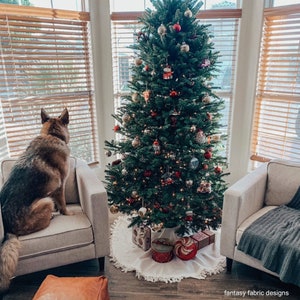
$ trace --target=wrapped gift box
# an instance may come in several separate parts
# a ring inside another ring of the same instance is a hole
[[[140,226],[134,225],[132,231],[132,240],[134,244],[135,244],[141,248],[145,251],[149,250],[151,246],[151,229],[147,226]]]
[[[165,238],[157,238],[159,239],[154,239],[152,242],[151,248],[152,252],[152,258],[157,262],[161,263],[165,263],[171,261],[173,257],[173,245],[169,239]]]
[[[209,245],[209,236],[204,233],[201,231],[200,231],[190,237],[194,240],[195,244],[196,242],[197,248],[198,250],[203,248],[208,245]]]
[[[202,233],[206,234],[209,238],[209,244],[211,244],[215,242],[215,233],[214,233],[211,231],[207,229],[202,231],[204,232]]]

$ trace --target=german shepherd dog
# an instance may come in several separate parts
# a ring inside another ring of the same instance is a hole
[[[56,118],[51,118],[43,108],[41,114],[42,126],[40,135],[33,139],[23,154],[19,157],[12,170],[0,193],[0,198],[3,222],[6,235],[6,239],[0,249],[0,292],[6,290],[9,286],[11,277],[13,276],[16,268],[19,254],[20,243],[17,236],[29,234],[46,228],[50,223],[54,209],[54,203],[61,214],[67,215],[72,214],[67,211],[65,199],[65,184],[69,169],[69,159],[70,151],[68,146],[69,138],[68,126],[69,120],[68,110],[64,109],[60,116]]]

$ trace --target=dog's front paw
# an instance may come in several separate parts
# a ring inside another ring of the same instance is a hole
[[[75,213],[71,211],[64,209],[66,210],[60,210],[60,213],[64,215],[71,216],[75,214]]]

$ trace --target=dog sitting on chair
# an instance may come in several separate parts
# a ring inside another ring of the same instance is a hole
[[[60,116],[56,118],[51,118],[43,108],[41,112],[42,128],[39,136],[32,140],[25,152],[19,158],[13,168],[8,179],[3,186],[0,195],[0,200],[5,234],[6,238],[0,249],[0,292],[5,290],[9,287],[10,279],[14,274],[17,264],[19,253],[20,244],[17,236],[29,234],[43,229],[49,226],[54,208],[54,203],[61,214],[67,215],[72,214],[67,211],[65,199],[65,184],[69,169],[69,159],[70,151],[68,146],[69,138],[68,126],[69,120],[68,110],[64,109]]]

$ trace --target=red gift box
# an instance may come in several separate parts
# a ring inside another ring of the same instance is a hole
[[[215,242],[215,233],[214,233],[211,231],[207,229],[202,231],[204,232],[202,233],[206,234],[209,238],[209,244],[211,244]]]
[[[171,261],[173,257],[173,245],[168,238],[159,238],[158,239],[154,239],[152,242],[151,248],[152,256],[153,260],[160,263],[165,263]]]
[[[195,244],[196,243],[198,251],[200,249],[201,249],[206,246],[209,245],[209,236],[204,233],[201,231],[200,231],[190,237],[194,240]]]

